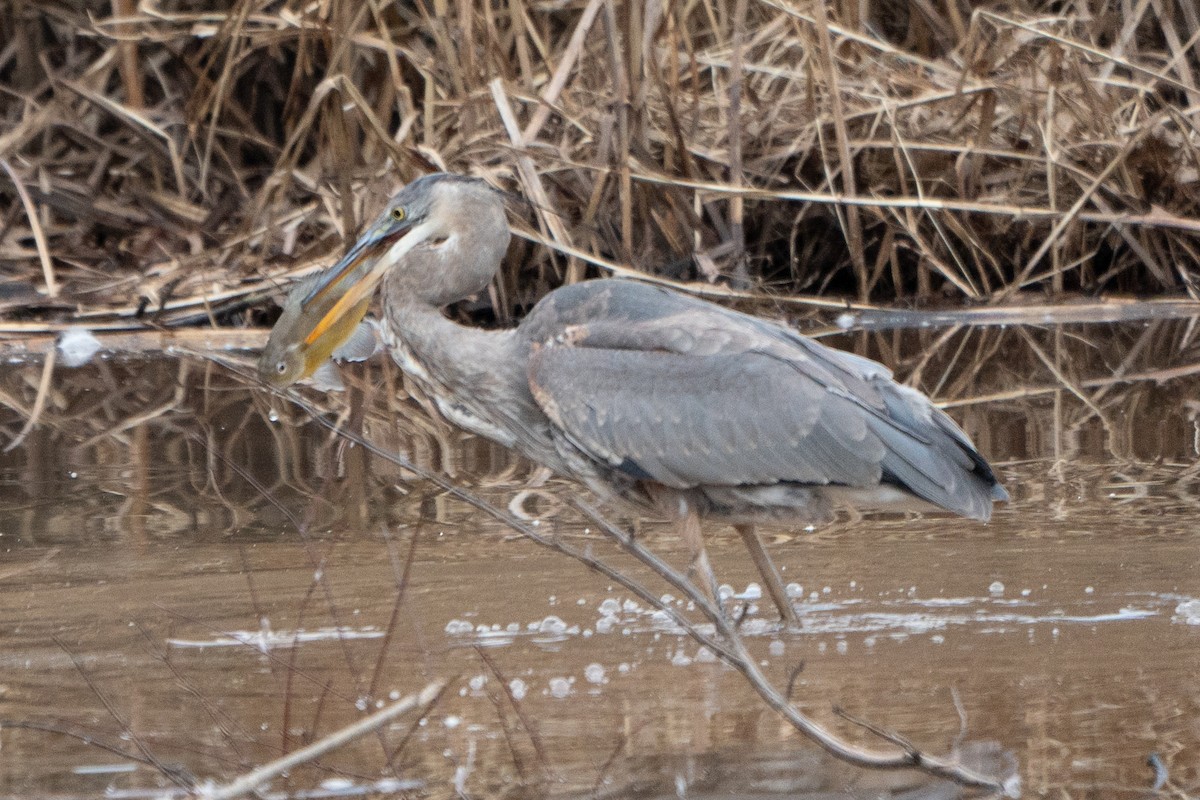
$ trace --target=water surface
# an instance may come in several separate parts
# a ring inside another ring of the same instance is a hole
[[[337,795],[363,788],[423,795],[746,797],[850,789],[862,796],[947,796],[919,775],[867,775],[829,763],[760,702],[744,681],[628,591],[523,537],[411,472],[330,434],[304,411],[247,384],[224,366],[198,359],[109,359],[51,373],[40,417],[21,444],[0,459],[0,796],[133,796],[177,782],[223,781],[347,724],[371,708],[445,678],[451,687],[419,726],[411,717],[274,781],[273,790]],[[880,359],[946,404],[1000,471],[1014,499],[988,525],[944,517],[848,516],[827,527],[780,526],[767,536],[802,611],[802,630],[780,631],[737,537],[717,524],[705,527],[711,555],[755,656],[806,712],[858,742],[879,743],[832,711],[835,706],[940,754],[957,747],[1017,761],[1026,797],[1143,797],[1155,780],[1146,759],[1157,756],[1173,789],[1194,793],[1200,781],[1200,573],[1197,569],[1198,349],[1189,319],[1125,325],[885,331],[838,336],[834,343]],[[543,530],[607,558],[667,594],[646,570],[622,556],[568,505],[582,490],[442,422],[406,391],[396,368],[382,362],[349,371],[347,393],[312,398],[349,429],[503,508],[514,507]],[[44,369],[33,361],[13,363],[0,376],[0,437],[16,438],[33,409]],[[687,557],[665,526],[639,521],[644,540],[678,565]]]

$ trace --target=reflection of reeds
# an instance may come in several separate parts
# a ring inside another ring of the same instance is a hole
[[[2,24],[13,46],[0,72],[10,90],[0,108],[0,157],[12,170],[0,183],[13,208],[0,243],[0,259],[21,266],[20,282],[46,291],[0,302],[0,309],[36,321],[81,316],[96,324],[239,322],[285,280],[324,265],[395,182],[438,168],[477,172],[531,200],[538,234],[562,255],[518,245],[495,296],[504,314],[551,285],[622,265],[684,279],[724,275],[757,280],[787,294],[831,292],[864,300],[1004,297],[1027,288],[1195,292],[1200,167],[1191,112],[1200,102],[1193,47],[1200,20],[1189,3],[1152,3],[1137,14],[1044,14],[1036,3],[1016,2],[1004,11],[949,4],[946,17],[903,3],[831,2],[814,16],[792,3],[715,0],[681,7],[591,0],[575,4],[468,0],[377,9],[286,2],[262,8],[243,0],[212,12],[164,1],[145,14],[131,2],[26,4]]]
[[[246,483],[244,470],[282,502],[311,501],[320,507],[319,525],[338,518],[354,528],[413,518],[430,489],[411,472],[388,463],[366,463],[364,454],[321,432],[293,405],[246,389],[243,383],[217,364],[190,361],[116,359],[74,369],[35,363],[8,368],[0,383],[0,439],[9,444],[36,420],[23,444],[0,458],[0,464],[18,472],[31,498],[39,487],[68,486],[64,471],[96,472],[109,494],[85,502],[112,504],[123,529],[160,526],[160,532],[188,530],[197,514],[218,514],[230,529],[270,525],[279,515]],[[1085,463],[1113,463],[1190,467],[1197,463],[1194,388],[1200,355],[1190,320],[1160,320],[1125,326],[1080,325],[1041,329],[963,327],[941,330],[864,331],[825,339],[889,363],[900,377],[944,402],[993,461],[1014,462],[1051,457],[1079,467]],[[385,451],[399,453],[423,469],[445,473],[506,505],[521,488],[535,488],[543,478],[535,467],[478,438],[467,436],[443,421],[385,357],[375,367],[344,369],[348,391],[340,395],[307,395],[320,406],[343,416],[346,425]],[[436,491],[431,497],[441,518],[450,513]],[[1186,498],[1182,475],[1165,480]],[[412,502],[371,503],[382,494]],[[46,502],[39,513],[58,515],[63,511]],[[42,519],[42,536],[60,524]]]
[[[124,531],[141,530],[156,534],[183,533],[195,527],[213,530],[209,514],[224,518],[218,529],[270,528],[282,518],[246,480],[250,477],[281,502],[312,504],[318,508],[316,524],[324,526],[336,518],[356,529],[418,517],[423,489],[408,471],[379,463],[367,470],[363,453],[318,430],[303,412],[291,405],[252,390],[218,364],[192,360],[101,360],[80,369],[36,363],[10,368],[0,380],[0,439],[12,443],[29,427],[28,437],[0,459],[0,465],[22,476],[17,491],[29,499],[71,489],[70,472],[92,475],[107,492],[83,501],[106,504],[108,510],[95,516]],[[427,469],[458,475],[470,485],[495,486],[498,493],[530,479],[536,469],[499,448],[459,432],[406,397],[400,372],[389,365],[348,378],[352,408],[346,422],[383,448],[401,454]],[[25,522],[35,541],[72,530],[71,509],[36,502],[37,516]],[[368,503],[371,497],[415,493],[414,502],[392,504]],[[332,409],[345,408],[343,396],[331,396],[322,403]]]

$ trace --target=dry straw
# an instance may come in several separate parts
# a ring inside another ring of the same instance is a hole
[[[807,3],[790,0],[565,0],[418,0],[414,2],[232,2],[223,11],[171,0],[49,1],[17,4],[0,19],[0,158],[3,162],[0,260],[7,276],[0,311],[8,321],[105,325],[254,324],[286,281],[326,265],[395,185],[436,168],[479,174],[531,201],[513,216],[535,242],[515,247],[493,298],[502,316],[565,280],[629,269],[672,281],[710,281],[798,300],[820,295],[867,303],[992,301],[1075,291],[1196,295],[1200,183],[1196,118],[1200,105],[1200,14],[1191,0],[1013,2],[1002,6],[959,0]]]

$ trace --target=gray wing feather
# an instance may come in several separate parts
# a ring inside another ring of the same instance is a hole
[[[606,280],[581,283],[552,292],[529,316],[521,329],[530,342],[529,381],[535,396],[559,431],[592,458],[677,488],[794,482],[869,487],[888,480],[947,510],[984,520],[990,515],[992,500],[1006,497],[988,466],[959,428],[920,393],[894,383],[887,368],[867,359],[832,349],[778,325],[683,295],[629,281]]]
[[[677,488],[713,485],[771,484],[783,481],[811,484],[871,485],[879,481],[884,447],[869,431],[851,402],[828,393],[805,376],[758,352],[696,357],[658,351],[616,350],[558,345],[540,348],[530,359],[530,382],[551,419],[576,445],[615,468],[627,462],[663,484]]]

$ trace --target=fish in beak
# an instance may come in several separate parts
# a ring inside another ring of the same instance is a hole
[[[258,374],[268,384],[282,388],[309,377],[352,337],[366,313],[375,287],[389,268],[403,257],[416,242],[408,241],[416,232],[409,220],[397,220],[386,212],[355,244],[339,262],[328,270],[297,285],[285,300],[283,313],[274,327],[259,359]],[[396,246],[405,241],[407,246]]]

